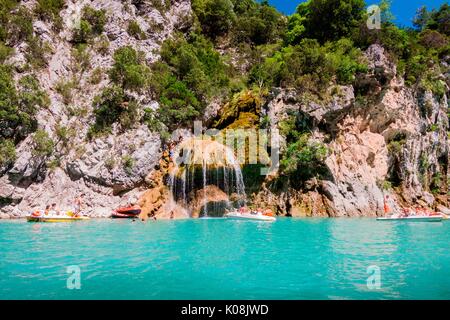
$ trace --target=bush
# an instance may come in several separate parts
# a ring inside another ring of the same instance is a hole
[[[73,42],[78,43],[87,43],[93,38],[99,35],[103,32],[107,19],[105,10],[96,10],[89,6],[85,6],[83,9],[79,27],[74,30],[73,38]]]
[[[6,46],[1,42],[0,43],[0,64],[3,64],[5,61],[7,59],[13,54],[14,50],[13,48]]]
[[[254,66],[250,72],[249,79],[250,83],[256,83],[260,86],[273,87],[271,86],[294,87],[303,91],[314,91],[317,93],[324,91],[331,81],[335,80],[340,84],[351,84],[355,79],[356,73],[363,73],[368,70],[361,51],[353,46],[353,43],[347,39],[342,39],[336,42],[330,42],[325,45],[321,46],[317,40],[303,39],[298,46],[288,46],[277,52],[273,56],[266,59],[262,64]]]
[[[105,88],[102,93],[94,98],[93,103],[95,118],[95,122],[89,130],[88,136],[91,138],[96,135],[108,132],[113,124],[117,122],[120,122],[122,129],[128,129],[137,122],[137,103],[130,97],[126,95],[123,89],[119,86],[113,85],[114,86]]]
[[[192,0],[192,8],[199,20],[202,27],[203,33],[212,38],[215,38],[228,32],[231,28],[236,18],[233,8],[233,3],[229,0]]]
[[[33,34],[33,18],[29,10],[24,7],[20,7],[11,17],[8,26],[8,45],[12,46],[16,45],[23,41],[25,41],[30,38]]]
[[[122,157],[122,164],[125,171],[126,172],[129,174],[131,174],[135,162],[134,160],[131,156],[127,155],[126,155]]]
[[[138,91],[146,85],[150,74],[150,70],[145,63],[143,52],[138,52],[130,46],[126,46],[116,50],[114,54],[114,63],[112,68],[109,73],[111,79],[114,83],[119,85],[126,89]]]
[[[54,147],[54,143],[52,139],[51,139],[46,131],[41,129],[38,129],[33,136],[33,144],[34,148],[32,153],[36,156],[42,157],[49,156],[53,153]]]
[[[288,145],[287,149],[280,163],[283,173],[288,175],[298,172],[302,178],[306,179],[316,174],[328,155],[328,150],[324,144],[310,140],[310,135],[306,133],[299,136],[298,140]]]
[[[50,46],[47,42],[43,42],[39,37],[31,37],[28,41],[28,45],[26,49],[25,56],[27,60],[34,69],[38,70],[43,68],[48,65],[48,56],[52,50]]]
[[[89,6],[85,6],[83,9],[82,15],[82,19],[88,22],[91,26],[92,31],[95,35],[99,35],[100,34],[104,31],[104,27],[107,21],[106,12],[106,11],[102,9],[100,10],[96,10],[93,8]]]
[[[63,81],[65,80],[61,80],[57,83],[55,88],[56,92],[60,94],[63,100],[64,104],[68,105],[72,102],[74,89],[77,87],[77,83],[73,80]]]
[[[288,40],[295,44],[301,37],[316,39],[322,43],[332,40],[338,40],[343,37],[349,37],[361,22],[363,17],[364,9],[365,5],[364,0],[351,0],[347,1],[337,0],[310,0],[299,5],[297,9],[297,16],[290,19],[288,30],[289,35]]]
[[[236,12],[237,18],[234,26],[232,30],[232,35],[236,42],[240,43],[244,42],[259,45],[271,43],[275,42],[283,37],[286,29],[286,19],[273,7],[269,5],[268,1],[264,1],[260,4],[254,1],[238,1],[234,1],[234,11]]]
[[[34,114],[36,111],[36,107],[47,108],[50,106],[50,99],[47,93],[41,89],[38,79],[33,75],[26,75],[20,79],[18,85],[19,88],[18,101],[22,111],[28,114]]]
[[[94,85],[98,84],[102,81],[104,73],[104,70],[100,67],[96,67],[92,72],[90,77],[89,82]]]
[[[37,107],[47,107],[49,103],[48,95],[40,89],[38,81],[34,76],[30,75],[21,78],[16,89],[12,76],[10,68],[0,65],[0,138],[8,139],[12,139],[16,142],[20,141],[30,133],[36,130],[37,126],[37,122],[35,118]]]
[[[139,25],[136,21],[132,21],[128,24],[127,33],[132,36],[136,39],[138,40],[142,40],[146,39],[146,35],[144,31],[142,31]]]
[[[16,159],[16,152],[14,142],[11,140],[0,139],[0,169],[4,167],[8,166],[13,163]]]
[[[41,19],[54,22],[57,28],[61,27],[62,22],[59,13],[63,8],[65,4],[65,0],[38,0],[35,8],[35,12]]]

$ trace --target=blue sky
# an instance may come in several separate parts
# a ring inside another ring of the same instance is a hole
[[[392,0],[392,12],[396,18],[395,22],[399,25],[404,26],[412,26],[412,19],[414,16],[417,9],[422,6],[426,5],[428,9],[437,8],[444,3],[449,2],[444,0]],[[268,0],[272,5],[276,7],[282,12],[286,14],[292,14],[295,10],[296,6],[303,1],[299,0]],[[379,1],[373,0],[366,0],[367,5],[380,3]]]

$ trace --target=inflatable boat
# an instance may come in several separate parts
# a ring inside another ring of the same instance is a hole
[[[111,215],[111,218],[117,218],[121,219],[132,218],[136,218],[141,212],[141,208],[138,206],[132,206],[130,207],[125,207],[119,208],[113,211]]]

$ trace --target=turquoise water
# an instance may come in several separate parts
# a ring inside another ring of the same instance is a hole
[[[372,219],[293,219],[283,218],[274,223],[267,223],[218,219],[175,221],[150,221],[146,223],[114,220],[95,220],[84,222],[46,224],[21,221],[0,221],[0,299],[450,299],[450,255],[448,249],[450,237],[450,222],[432,223],[377,222]],[[81,289],[67,290],[67,266],[78,265],[81,271]],[[380,289],[367,288],[367,268],[373,265],[380,267]]]

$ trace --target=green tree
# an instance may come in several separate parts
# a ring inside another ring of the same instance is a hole
[[[294,29],[301,30],[303,25],[305,29],[305,37],[316,39],[323,43],[329,40],[337,40],[343,37],[348,37],[361,22],[363,16],[365,4],[363,0],[310,0],[305,3],[300,4],[297,9],[298,17],[293,19],[288,31],[293,32]]]
[[[231,28],[236,18],[233,8],[233,3],[229,0],[192,0],[192,7],[201,24],[203,32],[211,38],[215,38],[228,32]]]
[[[109,72],[110,77],[113,82],[120,85],[125,89],[128,89],[138,91],[145,86],[150,73],[150,69],[145,63],[143,52],[138,52],[130,46],[126,46],[116,50],[113,56],[114,60],[113,66]]]

